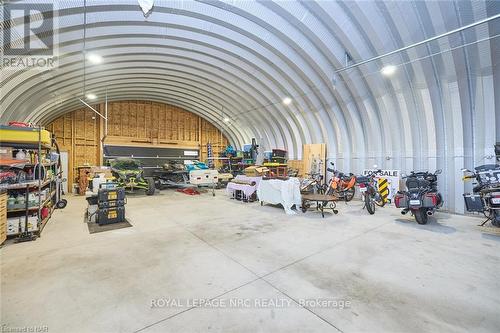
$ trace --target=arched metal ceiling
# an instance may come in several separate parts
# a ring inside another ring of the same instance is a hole
[[[499,42],[500,23],[498,19],[415,48],[334,74],[345,65],[346,51],[355,63],[395,50],[500,13],[500,2],[494,1],[156,1],[151,14],[145,18],[136,0],[124,1],[73,0],[55,2],[57,9],[59,68],[48,72],[2,70],[2,82],[0,87],[1,121],[22,120],[46,123],[64,113],[82,107],[77,97],[83,97],[84,91],[96,94],[101,103],[106,92],[110,100],[131,99],[154,100],[180,106],[205,118],[221,128],[233,143],[240,145],[254,137],[260,139],[265,148],[285,147],[292,158],[301,158],[303,143],[327,142],[329,158],[342,170],[357,172],[376,163],[383,167],[403,170],[443,168],[442,187],[450,210],[463,211],[461,198],[460,167],[491,162],[494,141],[500,141],[500,114],[494,110],[500,103]],[[84,75],[84,52],[102,55],[104,62],[98,65],[87,64]],[[381,76],[380,69],[389,63],[399,67],[392,77]],[[22,21],[21,17],[5,25],[7,29],[15,28]],[[286,95],[294,100],[289,106],[280,102]],[[225,117],[232,119],[228,124],[221,120]]]

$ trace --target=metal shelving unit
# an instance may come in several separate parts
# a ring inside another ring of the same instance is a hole
[[[32,181],[0,186],[0,188],[5,189],[8,194],[14,192],[19,192],[25,194],[25,200],[24,207],[7,209],[7,217],[20,217],[24,215],[24,232],[20,225],[17,234],[9,234],[8,237],[18,236],[17,241],[28,241],[33,240],[40,236],[43,229],[50,218],[56,206],[56,201],[57,162],[44,162],[42,158],[43,153],[48,155],[54,148],[50,145],[44,144],[41,139],[41,133],[44,128],[38,127],[30,129],[38,132],[38,143],[30,143],[0,142],[0,147],[10,147],[14,149],[35,150],[37,154],[38,160],[34,163],[20,163],[22,169],[32,168],[35,175],[35,169],[44,167],[44,179],[40,178]],[[28,227],[28,218],[37,210],[37,229],[31,232]],[[38,205],[30,205],[29,196],[31,192],[37,192],[38,201]],[[41,192],[48,188],[48,194],[43,201],[41,197]],[[42,209],[46,207],[49,211],[46,217],[42,218]],[[51,170],[51,175],[47,178],[47,170]],[[39,175],[43,172],[38,171]]]

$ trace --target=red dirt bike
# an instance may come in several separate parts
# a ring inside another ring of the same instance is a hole
[[[351,173],[347,175],[339,171],[334,169],[334,164],[335,163],[331,162],[332,168],[327,168],[328,171],[334,173],[330,181],[325,190],[325,194],[335,196],[339,198],[339,200],[343,200],[347,202],[352,200],[355,194],[356,177]]]

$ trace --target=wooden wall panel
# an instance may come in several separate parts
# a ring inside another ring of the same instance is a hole
[[[199,133],[201,134],[201,150],[201,160],[205,160],[208,157],[207,144],[211,142],[212,146],[213,156],[215,157],[219,156],[219,153],[227,147],[228,141],[224,135],[213,125],[209,122],[201,118],[200,125],[200,129]],[[218,167],[220,164],[217,160],[215,164]]]
[[[319,144],[303,144],[303,167],[304,173],[318,172],[319,171],[325,176],[326,170],[326,144],[321,143]],[[321,166],[321,170],[317,170]]]
[[[177,148],[201,149],[201,160],[205,161],[207,157],[207,143],[211,142],[215,157],[227,146],[228,140],[216,127],[204,119],[179,107],[155,102],[141,101],[120,101],[108,103],[108,131],[105,143],[130,144],[153,146],[167,146]],[[69,183],[70,189],[77,175],[76,168],[83,165],[101,165],[102,161],[101,140],[104,134],[104,121],[92,111],[87,108],[83,108],[59,117],[46,127],[56,135],[61,150],[68,151],[69,159]],[[92,106],[104,115],[104,104]]]
[[[304,164],[302,160],[288,160],[287,163],[289,168],[297,169],[298,171],[298,176],[300,177],[305,177]]]

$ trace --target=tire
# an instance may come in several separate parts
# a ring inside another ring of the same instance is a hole
[[[65,208],[67,204],[67,200],[65,199],[61,199],[60,201],[56,203],[56,208],[59,209],[63,209]]]
[[[375,204],[374,200],[372,200],[371,196],[368,194],[364,194],[364,198],[365,206],[369,214],[372,215],[375,213]]]
[[[500,210],[494,210],[493,215],[493,217],[491,221],[492,225],[496,227],[500,227]]]
[[[146,195],[150,196],[153,195],[154,195],[156,189],[155,186],[155,182],[153,178],[146,178],[148,185],[148,190],[146,190]]]
[[[345,191],[344,193],[345,197],[345,201],[347,202],[351,201],[354,197],[355,193],[355,188],[354,186],[350,188],[346,190]]]
[[[428,216],[425,208],[419,208],[421,209],[416,210],[418,209],[412,211],[415,217],[416,222],[421,225],[423,225],[427,224],[428,220]]]

